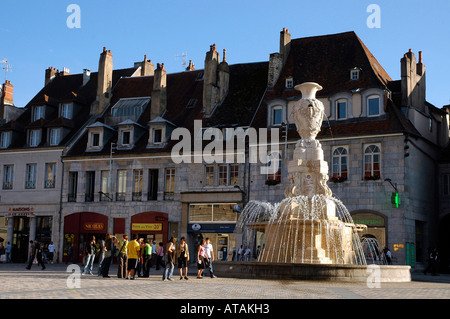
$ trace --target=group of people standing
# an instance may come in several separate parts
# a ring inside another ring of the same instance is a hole
[[[177,238],[172,237],[165,246],[161,241],[157,246],[156,241],[141,238],[135,233],[131,241],[126,234],[120,241],[113,235],[107,234],[106,239],[98,244],[94,235],[85,243],[84,248],[85,259],[82,274],[86,275],[89,274],[94,275],[93,270],[94,259],[98,254],[98,276],[109,278],[109,270],[113,257],[117,257],[118,267],[117,277],[133,280],[137,277],[149,278],[150,272],[150,268],[155,265],[157,271],[161,266],[164,270],[162,280],[167,281],[172,281],[175,265],[177,265],[179,270],[180,280],[189,280],[188,273],[188,269],[190,258],[189,247],[184,236],[177,243]],[[214,251],[209,238],[202,240],[198,247],[196,256],[197,272],[197,279],[203,278],[203,273],[204,269],[208,269],[211,278],[216,278],[213,271]]]
[[[185,238],[181,236],[180,243],[177,243],[177,238],[173,237],[169,241],[166,248],[165,257],[165,268],[162,276],[163,281],[172,281],[175,265],[178,265],[180,280],[188,280],[188,266],[190,259],[189,248]],[[201,242],[197,249],[196,257],[197,271],[197,279],[202,279],[204,269],[208,269],[211,278],[216,278],[213,270],[214,250],[209,238],[201,239]]]

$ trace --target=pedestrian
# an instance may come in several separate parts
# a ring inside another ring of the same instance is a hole
[[[106,234],[105,243],[104,249],[103,250],[105,255],[104,258],[102,265],[102,274],[103,278],[110,278],[109,273],[109,269],[112,261],[113,255],[112,255],[114,247],[114,243],[117,243],[117,238],[114,236],[110,234]]]
[[[437,263],[438,257],[436,248],[431,248],[431,246],[428,250],[428,254],[427,265],[424,271],[424,275],[426,275],[427,272],[431,271],[434,276],[436,275]]]
[[[163,242],[161,242],[159,243],[159,247],[157,250],[156,271],[157,270],[159,270],[160,266],[164,269],[165,268],[164,257],[164,251]]]
[[[152,252],[152,247],[148,238],[146,238],[144,242],[142,251],[143,255],[142,259],[143,271],[143,276],[144,278],[148,278],[150,273],[150,267]]]
[[[155,265],[156,265],[157,257],[157,251],[158,247],[156,243],[156,240],[153,240],[151,244],[152,246],[152,254],[150,262],[150,264],[149,268],[152,268],[154,264]]]
[[[205,268],[208,268],[209,272],[211,278],[216,278],[213,271],[213,262],[215,259],[213,247],[209,238],[206,238],[205,243],[204,250],[205,248],[205,254],[208,260],[205,264]]]
[[[44,265],[46,263],[48,263],[48,259],[47,258],[49,249],[48,251],[48,244],[43,244],[43,251],[42,249],[43,257],[43,261]]]
[[[98,243],[97,253],[98,257],[98,271],[97,275],[100,276],[102,276],[102,267],[105,256],[105,241],[104,239],[100,239]]]
[[[30,270],[35,258],[36,258],[37,262],[37,264],[42,266],[42,270],[46,269],[46,268],[42,260],[42,248],[41,243],[40,243],[36,240],[35,240],[31,247],[32,247],[32,255],[29,261],[29,263],[26,269]]]
[[[133,240],[129,241],[127,245],[127,254],[128,258],[127,267],[127,273],[126,278],[132,280],[136,279],[135,278],[135,273],[139,257],[141,247],[141,243],[139,241],[138,234],[134,234],[133,236]]]
[[[181,237],[180,242],[181,243],[177,245],[176,250],[177,262],[179,270],[180,276],[180,280],[184,279],[188,281],[188,273],[189,253],[189,249],[185,237]],[[183,275],[183,268],[184,270],[184,278]]]
[[[237,256],[237,261],[242,261],[243,257],[244,249],[243,250],[243,245],[241,245],[238,251]]]
[[[119,249],[118,258],[118,278],[127,278],[128,266],[127,268],[128,260],[127,250],[128,240],[128,235],[123,234],[122,239],[119,243],[118,245]]]
[[[163,281],[173,281],[172,277],[174,269],[175,260],[176,248],[175,244],[176,242],[176,238],[172,236],[167,245],[167,247],[165,257],[165,268],[163,274]]]
[[[6,250],[4,246],[3,247],[3,242],[0,242],[0,262],[3,262],[3,258],[6,263]],[[4,257],[2,256],[5,255]]]
[[[55,244],[54,246],[53,242],[52,240],[48,246],[48,260],[52,265],[53,263],[54,256],[55,250]]]
[[[386,261],[388,265],[392,265],[392,255],[390,251],[387,246],[386,246],[383,251],[384,255],[385,255]]]
[[[232,257],[231,260],[234,261],[235,261],[236,255],[236,247],[233,247],[232,253]]]
[[[8,240],[6,247],[6,263],[11,263],[11,257],[12,247],[10,242]]]
[[[249,261],[251,257],[251,251],[250,247],[247,247],[245,250],[244,257],[244,261]]]
[[[205,248],[204,248],[206,241],[203,239],[202,239],[197,251],[197,270],[198,268],[197,275],[197,279],[202,279],[202,276],[203,270],[205,267],[205,262],[208,262],[208,259],[205,253]]]
[[[86,260],[84,269],[82,273],[83,274],[89,274],[93,275],[93,265],[95,257],[96,247],[95,236],[92,236],[89,241],[85,244],[84,253],[85,251]]]
[[[67,251],[67,257],[66,264],[68,264],[68,262],[75,263],[76,263],[75,257],[74,254],[75,246],[73,242],[68,248]]]

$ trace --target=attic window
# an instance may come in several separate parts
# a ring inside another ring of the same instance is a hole
[[[350,72],[350,79],[351,81],[355,81],[359,80],[360,73],[360,69],[356,68],[353,68]]]
[[[186,107],[188,108],[192,108],[196,106],[198,101],[198,99],[190,99]]]
[[[154,129],[153,132],[153,142],[154,144],[158,144],[162,143],[162,129]]]
[[[294,83],[293,78],[292,76],[288,77],[287,76],[285,83],[285,87],[288,89],[292,89],[294,87]]]
[[[130,144],[130,140],[131,132],[129,131],[123,131],[122,134],[122,145],[128,145]]]
[[[91,133],[91,145],[92,147],[96,147],[100,146],[100,134],[98,133]]]

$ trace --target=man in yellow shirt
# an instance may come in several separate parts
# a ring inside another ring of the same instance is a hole
[[[140,241],[137,234],[133,234],[133,240],[128,243],[127,248],[128,259],[127,276],[127,280],[128,278],[132,280],[134,280],[135,279],[134,274],[135,276],[135,272],[139,258],[140,250],[143,246],[143,245]]]

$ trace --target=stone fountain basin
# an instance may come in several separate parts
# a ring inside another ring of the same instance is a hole
[[[232,262],[218,261],[214,263],[214,272],[218,277],[252,279],[296,280],[321,281],[352,282],[377,282],[381,283],[396,282],[411,282],[411,266],[389,265],[352,265],[344,264],[340,265],[334,264],[316,264],[284,263],[248,262]],[[373,266],[376,266],[377,271],[373,272]],[[379,272],[379,277],[375,275]]]

